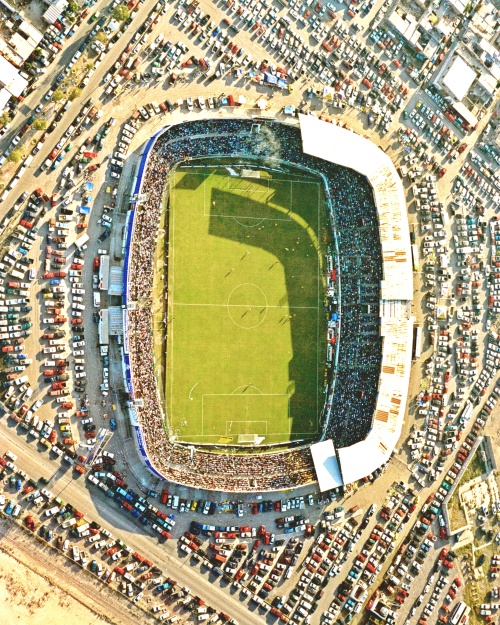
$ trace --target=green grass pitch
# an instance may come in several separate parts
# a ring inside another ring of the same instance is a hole
[[[319,431],[319,415],[324,401],[323,382],[326,354],[326,319],[323,310],[325,287],[324,251],[326,238],[320,182],[311,177],[261,172],[261,178],[231,176],[225,168],[179,168],[170,178],[168,301],[165,383],[165,411],[170,429],[182,442],[215,444],[239,444],[241,435],[261,435],[266,445],[314,437]]]

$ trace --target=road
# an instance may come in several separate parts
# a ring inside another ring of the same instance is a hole
[[[187,586],[202,597],[206,602],[217,610],[227,612],[240,623],[249,625],[260,622],[258,615],[250,612],[245,604],[240,602],[236,595],[230,594],[220,587],[220,582],[201,574],[197,567],[191,565],[188,560],[182,561],[176,556],[178,541],[171,541],[161,545],[151,535],[122,515],[120,511],[104,496],[96,489],[88,490],[83,477],[79,479],[73,479],[71,468],[66,469],[59,462],[50,460],[47,454],[40,453],[25,443],[25,439],[18,436],[14,427],[9,426],[5,415],[0,421],[1,442],[0,455],[9,449],[19,457],[15,464],[35,479],[43,476],[50,479],[48,487],[54,496],[58,496],[85,512],[86,517],[99,523],[110,530],[115,538],[120,538],[129,546],[148,557],[168,575],[176,579],[180,586]],[[68,575],[66,569],[63,579]]]
[[[70,595],[75,599],[106,619],[110,619],[116,623],[122,623],[126,625],[136,625],[138,621],[142,623],[155,623],[156,619],[129,602],[128,611],[124,610],[123,598],[120,594],[96,579],[90,572],[83,572],[80,567],[58,552],[32,537],[9,520],[0,520],[0,548],[51,583]]]

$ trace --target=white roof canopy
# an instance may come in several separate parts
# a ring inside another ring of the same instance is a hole
[[[341,486],[343,483],[337,458],[335,452],[333,441],[330,439],[311,445],[310,449],[312,456],[320,490],[322,492]]]
[[[380,318],[380,330],[383,340],[381,371],[377,398],[371,430],[364,440],[349,447],[337,449],[343,481],[347,484],[367,476],[388,460],[397,443],[401,432],[406,404],[411,361],[413,322],[409,304],[413,297],[413,278],[409,232],[405,198],[402,183],[390,158],[368,139],[335,125],[321,121],[313,116],[299,115],[304,153],[354,170],[366,176],[372,187],[378,218],[382,253],[383,279],[381,285]],[[326,481],[323,448],[319,448],[317,466],[312,445],[311,450],[319,479]]]
[[[464,99],[477,76],[475,70],[467,64],[463,58],[457,55],[443,79],[443,84],[456,100],[461,101]]]

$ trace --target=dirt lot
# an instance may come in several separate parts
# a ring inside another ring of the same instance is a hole
[[[50,623],[50,625],[65,625],[70,614],[72,620],[82,625],[95,625],[107,622],[100,618],[80,603],[10,556],[0,550],[0,600],[2,617],[5,622],[12,623],[39,625]]]

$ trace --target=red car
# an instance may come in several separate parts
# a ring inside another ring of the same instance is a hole
[[[111,556],[115,554],[119,550],[115,547],[113,547],[107,550],[106,549],[105,555],[107,556]]]
[[[53,272],[47,272],[43,274],[43,278],[46,279],[50,279],[55,277],[55,273]]]
[[[61,390],[67,387],[65,382],[56,382],[52,384],[52,389],[55,390]]]
[[[58,264],[63,264],[65,263],[65,259],[64,257],[54,256],[56,257],[52,258],[52,262]]]
[[[441,526],[440,529],[440,535],[441,539],[445,539],[447,538],[447,534],[446,529],[444,526]]]
[[[6,346],[2,347],[2,352],[5,353],[11,352],[15,349],[14,348],[13,346]]]
[[[132,506],[129,502],[125,501],[122,503],[122,507],[129,511],[132,511],[133,507]]]
[[[75,318],[71,320],[72,325],[81,325],[83,323],[83,319],[81,318]]]
[[[71,402],[63,402],[61,405],[61,407],[65,409],[69,409],[73,408],[74,404]]]
[[[53,276],[58,277],[66,277],[67,275],[68,274],[64,271],[56,271],[58,272],[54,272]]]
[[[71,269],[75,270],[79,270],[82,269],[82,265],[76,263],[72,263],[71,268]]]
[[[94,258],[93,265],[93,270],[96,272],[100,265],[100,260],[99,256],[97,256]]]
[[[438,178],[442,178],[445,174],[447,170],[443,167],[439,172],[438,176],[440,177]]]

